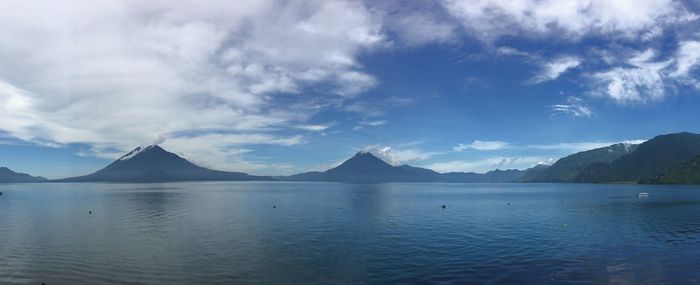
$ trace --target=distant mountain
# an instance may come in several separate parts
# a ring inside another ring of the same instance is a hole
[[[104,168],[94,173],[84,176],[62,179],[56,181],[65,182],[158,182],[181,181],[239,181],[272,180],[271,178],[260,176],[252,176],[244,173],[236,172],[228,172],[212,170],[198,166],[175,154],[167,151],[157,145],[154,145],[143,148],[139,147],[128,153]]]
[[[286,177],[286,180],[317,181],[330,181],[356,183],[406,182],[430,182],[437,181],[440,174],[431,170],[413,167],[405,165],[401,166],[393,166],[380,159],[368,152],[359,152],[351,158],[336,167],[324,172],[310,172]]]
[[[594,163],[586,167],[574,180],[574,182],[591,182],[595,183],[618,182],[637,182],[650,181],[657,177],[665,174],[675,167],[679,167],[700,155],[700,135],[689,133],[678,133],[658,136],[638,146],[636,150],[628,154],[622,156],[609,163]]]
[[[37,182],[43,182],[48,180],[43,177],[38,177],[32,176],[28,174],[15,172],[5,167],[0,167],[0,183],[14,183]]]
[[[455,172],[445,173],[440,175],[440,181],[444,182],[467,183],[508,183],[517,182],[527,171],[513,169],[503,170],[496,169],[483,174],[468,172]]]
[[[525,170],[525,173],[516,181],[519,182],[523,182],[524,177],[532,177],[537,175],[542,172],[547,170],[550,166],[551,165],[543,164],[539,164],[531,168]]]
[[[639,145],[619,144],[577,153],[561,159],[551,166],[541,165],[525,170],[495,170],[484,173],[459,172],[441,173],[428,169],[406,165],[395,166],[386,162],[369,152],[359,152],[338,166],[323,172],[310,172],[287,176],[268,177],[264,176],[254,176],[239,172],[229,172],[213,170],[198,166],[179,156],[156,145],[135,149],[97,172],[84,176],[55,180],[59,182],[159,182],[184,181],[317,181],[361,183],[412,182],[483,183],[540,182],[564,183],[569,182],[592,183],[654,183],[677,184],[700,184],[700,135],[689,133],[678,133],[658,136]],[[4,167],[0,169],[0,182],[39,182],[47,179],[14,172]]]
[[[540,171],[534,171],[523,176],[521,182],[543,182],[554,183],[573,182],[580,173],[586,169],[586,167],[594,163],[609,163],[619,158],[636,150],[638,145],[632,144],[621,143],[581,152],[562,158],[549,167]]]
[[[516,170],[495,170],[484,174],[456,172],[443,174],[425,168],[413,167],[408,165],[394,166],[388,163],[368,152],[359,152],[351,158],[336,167],[324,172],[310,172],[278,178],[282,180],[303,181],[326,181],[333,182],[366,183],[403,182],[439,182],[482,183],[515,182],[526,173],[526,171]]]

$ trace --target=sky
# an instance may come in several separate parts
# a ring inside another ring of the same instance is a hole
[[[106,0],[38,1],[4,0],[0,5],[0,165],[22,172],[54,178],[86,174],[97,170],[134,148],[155,143],[202,166],[223,170],[275,175],[329,169],[360,151],[371,151],[394,165],[408,164],[440,171],[484,172],[495,169],[524,169],[580,151],[620,142],[639,143],[660,134],[687,131],[700,133],[700,2],[664,0],[471,0],[409,1],[153,0]]]

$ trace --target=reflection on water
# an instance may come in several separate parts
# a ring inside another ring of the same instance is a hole
[[[700,188],[675,186],[506,184],[397,184],[359,185],[324,183],[213,182],[209,183],[135,184],[0,184],[0,271],[0,284],[126,284],[219,284],[223,283],[286,284],[420,283],[435,284],[494,283],[545,284],[579,283],[674,284],[700,283],[700,273],[695,268],[700,259]],[[650,197],[642,199],[634,196],[642,191],[651,193]]]

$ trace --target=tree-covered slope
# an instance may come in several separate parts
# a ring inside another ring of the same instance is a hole
[[[673,168],[681,165],[700,155],[700,135],[689,133],[677,133],[658,136],[638,146],[636,150],[629,154],[624,155],[610,163],[595,163],[590,165],[580,174],[573,180],[576,182],[590,182],[594,183],[611,182],[639,182],[652,179],[658,176],[666,173]]]
[[[550,182],[554,183],[561,182],[572,182],[588,166],[594,163],[609,163],[622,156],[633,152],[637,147],[637,145],[631,144],[620,143],[605,147],[581,152],[562,158],[548,168],[526,174],[522,179],[522,182]]]
[[[648,181],[642,181],[646,183],[671,184],[700,184],[700,156],[678,166],[673,168],[666,173]]]

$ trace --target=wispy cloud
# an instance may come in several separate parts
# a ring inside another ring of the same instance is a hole
[[[559,158],[550,156],[553,153],[562,153],[566,155],[608,146],[618,143],[641,144],[647,140],[624,140],[622,141],[559,143],[535,145],[517,145],[498,141],[497,142],[483,142],[477,141],[476,145],[482,146],[482,150],[508,149],[509,151],[516,150],[522,151],[526,150],[531,153],[535,150],[536,156],[494,156],[481,159],[465,160],[456,160],[430,163],[422,166],[440,172],[473,172],[482,173],[496,169],[526,169],[541,164],[545,164],[549,165],[555,162]],[[453,149],[459,151],[469,149],[476,149],[468,145],[460,144]]]
[[[184,136],[167,138],[163,143],[164,147],[174,150],[180,155],[200,165],[220,170],[237,171],[245,171],[254,173],[277,174],[285,172],[291,165],[272,162],[268,160],[258,159],[250,155],[251,150],[245,147],[249,145],[266,145],[291,146],[304,143],[304,138],[300,136],[280,137],[267,134],[253,133],[251,134],[207,134],[196,136]]]
[[[684,41],[679,44],[679,48],[676,57],[676,64],[675,69],[670,75],[673,77],[689,77],[691,71],[699,67],[700,65],[700,41]]]
[[[366,127],[374,127],[386,125],[389,122],[386,120],[375,120],[371,121],[362,121],[358,122],[356,126],[352,129],[355,130],[360,130]]]
[[[515,2],[508,0],[449,0],[444,2],[446,9],[463,24],[464,29],[476,37],[487,42],[492,42],[504,36],[522,36],[535,38],[552,37],[568,40],[577,40],[586,35],[595,34],[613,35],[629,38],[640,36],[652,37],[660,27],[696,20],[697,16],[685,9],[681,3],[670,0],[644,1],[624,0],[618,1],[596,0],[548,1],[524,0]]]
[[[551,158],[535,157],[522,156],[524,157],[492,157],[484,159],[474,160],[458,160],[445,162],[441,162],[424,165],[425,167],[442,173],[449,172],[471,172],[484,173],[496,169],[526,169],[535,166],[535,165],[553,161]]]
[[[398,96],[391,96],[391,97],[380,99],[360,99],[341,103],[339,110],[346,112],[358,114],[366,120],[377,119],[386,116],[388,110],[409,106],[415,102],[414,98]]]
[[[593,112],[589,106],[584,103],[582,99],[578,97],[570,96],[564,102],[557,104],[551,105],[550,108],[554,115],[565,115],[575,117],[593,117]]]
[[[567,71],[574,68],[578,67],[582,62],[581,58],[568,56],[566,57],[562,57],[555,59],[551,62],[547,62],[542,65],[540,73],[531,79],[530,81],[535,84],[553,80],[557,79],[560,76]]]
[[[425,151],[417,149],[409,148],[401,149],[393,148],[389,146],[382,145],[376,144],[378,145],[370,145],[363,148],[363,151],[369,152],[389,163],[393,165],[400,165],[412,162],[426,160],[439,153]]]
[[[533,55],[527,52],[519,50],[515,48],[507,46],[502,46],[495,49],[495,53],[499,55],[510,56],[511,56],[532,57]]]
[[[656,54],[654,50],[649,49],[638,53],[627,61],[628,67],[617,67],[606,71],[595,73],[592,76],[598,86],[597,90],[595,94],[613,99],[616,102],[621,104],[640,103],[644,103],[661,100],[665,95],[664,70],[672,64],[672,61],[662,61],[658,62],[654,61],[655,55]]]
[[[499,141],[486,141],[476,140],[470,144],[463,144],[461,143],[453,147],[453,150],[459,152],[469,149],[480,150],[500,150],[509,147],[509,145],[507,142]]]
[[[375,121],[363,121],[359,122],[360,125],[367,126],[381,126],[387,124],[387,121],[385,120],[377,120]]]
[[[470,144],[459,144],[453,147],[453,150],[459,152],[470,149],[484,151],[511,150],[547,150],[564,152],[568,152],[570,153],[584,151],[608,146],[619,143],[640,144],[647,140],[633,140],[611,141],[583,142],[571,142],[547,144],[520,145],[501,141],[484,141],[476,140]]]
[[[390,20],[389,27],[397,31],[400,41],[410,46],[414,46],[432,43],[442,43],[451,41],[455,39],[457,29],[452,23],[438,20],[439,18],[426,14],[412,13],[401,14]]]
[[[623,105],[639,103],[649,103],[663,100],[667,95],[672,94],[681,85],[696,86],[698,82],[692,72],[700,65],[700,52],[696,51],[700,48],[700,41],[688,40],[679,43],[676,51],[668,58],[658,58],[659,51],[652,49],[647,49],[634,53],[622,64],[607,70],[592,73],[589,77],[593,80],[593,94],[599,97],[609,98],[618,103]]]
[[[331,127],[329,125],[317,124],[313,124],[309,125],[297,125],[296,128],[299,129],[308,131],[319,132],[327,130],[327,129]]]

